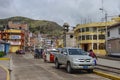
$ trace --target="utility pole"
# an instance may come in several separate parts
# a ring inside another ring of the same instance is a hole
[[[98,9],[102,11],[102,14],[104,11],[105,15],[105,46],[106,52],[107,54],[108,50],[107,45],[108,45],[107,38],[107,30],[108,32],[107,27],[107,19],[108,15],[107,12],[103,7],[103,0],[102,1],[102,8]]]
[[[106,37],[105,41],[106,53],[108,52],[108,48],[106,47],[108,47],[107,36],[107,31],[108,33],[107,26],[107,15],[108,17],[107,12],[105,12],[105,33],[106,31],[105,39]]]

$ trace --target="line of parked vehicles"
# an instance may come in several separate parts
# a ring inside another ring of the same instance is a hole
[[[45,49],[42,54],[43,58],[45,62],[53,62],[55,63],[55,67],[58,69],[59,69],[61,65],[65,65],[66,66],[66,70],[68,73],[72,73],[74,69],[75,70],[82,70],[80,69],[85,70],[87,70],[89,72],[93,72],[93,71],[95,64],[94,59],[88,55],[88,52],[86,52],[83,50],[79,48],[70,48],[64,47],[66,48],[51,49]]]
[[[65,65],[66,67],[66,69],[68,73],[72,73],[74,69],[75,70],[82,70],[80,69],[85,70],[87,70],[89,72],[93,72],[93,71],[95,64],[94,59],[91,57],[90,57],[88,52],[86,52],[83,50],[79,48],[78,48],[64,47],[66,48],[62,48],[52,49],[54,48],[48,49],[35,49],[35,51],[34,58],[36,59],[43,58],[44,62],[51,62],[55,63],[55,67],[58,69],[59,69],[61,65]],[[25,54],[25,51],[23,50],[18,50],[17,49],[16,54]]]

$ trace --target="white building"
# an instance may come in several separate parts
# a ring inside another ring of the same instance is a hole
[[[113,25],[108,28],[107,37],[108,35],[107,41],[108,53],[111,55],[119,55],[120,57],[120,23],[117,23]]]
[[[74,35],[74,31],[70,31],[66,33],[66,47],[77,47],[76,44],[76,40]]]

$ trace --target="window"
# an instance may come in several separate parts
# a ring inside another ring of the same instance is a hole
[[[90,31],[89,30],[88,26],[87,28],[86,26],[86,32]]]
[[[105,35],[99,35],[99,39],[105,39]]]
[[[93,27],[93,32],[96,32],[97,30],[97,28],[95,27]]]
[[[82,28],[82,32],[85,32],[85,28]]]
[[[110,31],[108,31],[107,34],[108,37],[110,37]]]
[[[86,35],[86,40],[89,40],[89,35]]]
[[[92,32],[93,32],[93,28],[89,28],[89,31]]]
[[[96,40],[97,40],[97,35],[93,35],[93,39]]]
[[[100,43],[99,45],[99,49],[105,49],[105,47],[104,43]]]
[[[88,40],[92,40],[92,35],[86,35],[86,39]]]
[[[93,45],[93,49],[97,49],[97,43],[94,43]]]
[[[68,49],[70,55],[87,55],[87,53],[81,49]]]
[[[83,34],[82,39],[83,40],[85,40],[85,36]]]

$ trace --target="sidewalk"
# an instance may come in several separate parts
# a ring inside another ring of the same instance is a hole
[[[10,75],[9,73],[10,65],[10,57],[11,56],[7,55],[1,58],[0,59],[0,80],[10,80],[10,76],[9,78]]]
[[[107,59],[99,58],[98,57],[97,63],[98,65],[102,65],[112,67],[120,69],[120,61]]]
[[[7,73],[0,65],[0,80],[7,80]]]

